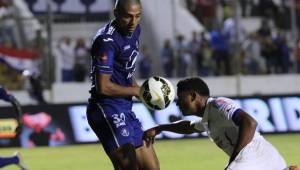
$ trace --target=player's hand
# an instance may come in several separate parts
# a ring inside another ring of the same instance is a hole
[[[289,170],[299,170],[297,165],[293,165],[289,167]]]
[[[147,130],[144,132],[143,138],[145,141],[147,146],[149,146],[149,145],[154,143],[155,139],[155,136],[160,133],[154,128],[152,128]]]
[[[141,99],[139,98],[140,96],[140,87],[138,86],[133,86],[134,88],[134,95],[137,99]]]

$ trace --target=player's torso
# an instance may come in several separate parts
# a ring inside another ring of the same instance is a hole
[[[210,103],[208,105],[208,111],[209,113],[208,120],[207,124],[209,132],[209,136],[214,142],[220,148],[229,155],[231,154],[237,142],[238,135],[239,129],[234,123],[231,119],[229,121],[226,117],[224,113],[216,108]]]
[[[132,85],[132,79],[136,68],[135,64],[137,60],[138,54],[139,56],[138,45],[138,41],[137,37],[130,37],[132,38],[126,37],[118,37],[121,38],[117,41],[121,43],[119,44],[118,45],[120,50],[118,52],[115,59],[114,64],[114,72],[112,76],[113,80],[113,81],[117,82],[118,80],[122,80],[124,81],[119,83],[126,83],[123,85]]]
[[[132,86],[133,82],[133,77],[135,72],[136,66],[135,66],[137,59],[139,55],[139,38],[140,30],[139,25],[131,36],[124,36],[118,32],[115,26],[111,23],[98,31],[95,37],[93,42],[91,56],[92,54],[92,70],[91,74],[92,78],[92,88],[91,92],[95,94],[95,79],[97,72],[93,71],[95,67],[95,60],[97,57],[106,62],[112,62],[112,67],[111,80],[112,82],[122,86]],[[113,54],[113,59],[109,57],[105,56],[95,56],[97,49],[95,44],[97,39],[101,38],[103,42],[111,43],[114,48]],[[132,100],[128,98],[127,100]]]

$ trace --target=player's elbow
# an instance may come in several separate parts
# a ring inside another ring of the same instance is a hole
[[[257,121],[254,119],[252,118],[247,121],[248,127],[250,127],[252,129],[256,129],[258,125]]]
[[[103,83],[99,85],[98,84],[97,91],[99,95],[110,96],[111,94],[112,88],[112,84],[110,83]]]

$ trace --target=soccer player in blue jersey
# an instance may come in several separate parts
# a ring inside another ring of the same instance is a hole
[[[115,169],[130,170],[145,169],[154,170],[159,169],[159,162],[152,146],[146,146],[142,138],[143,132],[141,124],[132,110],[132,96],[138,97],[140,89],[134,78],[135,66],[139,52],[139,41],[140,29],[139,22],[141,18],[141,13],[142,9],[140,0],[117,0],[114,11],[115,19],[99,30],[94,37],[91,49],[92,63],[91,72],[92,86],[90,91],[91,95],[87,110],[87,116],[89,124],[100,140]]]
[[[18,128],[20,131],[21,125],[21,118],[22,112],[21,107],[19,103],[15,97],[9,93],[7,91],[4,87],[0,86],[0,100],[7,101],[5,102],[10,102],[13,106],[18,115],[19,126]],[[20,155],[17,151],[13,156],[9,157],[1,157],[0,155],[0,168],[10,165],[12,165],[14,164],[20,167],[20,169],[25,170],[29,169],[27,167],[22,160]]]

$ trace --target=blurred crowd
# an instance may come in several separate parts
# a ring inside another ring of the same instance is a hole
[[[233,75],[237,73],[248,75],[300,73],[300,38],[295,42],[291,41],[293,34],[291,34],[292,25],[291,16],[290,0],[277,0],[276,3],[272,0],[243,0],[239,1],[242,18],[255,16],[260,19],[260,26],[256,31],[248,32],[244,24],[236,25],[234,15],[234,5],[232,0],[186,0],[187,7],[195,16],[205,28],[203,32],[199,32],[195,31],[184,35],[178,35],[165,40],[160,50],[161,66],[154,66],[152,60],[156,59],[146,45],[141,45],[140,50],[140,58],[137,64],[137,72],[138,78],[146,78],[154,74],[157,70],[162,70],[162,75],[166,77],[183,77],[192,75],[207,76],[212,76]],[[65,36],[53,43],[55,63],[53,72],[59,72],[55,76],[55,81],[70,82],[81,82],[88,81],[90,63],[89,50],[89,40],[82,38],[77,39]],[[0,46],[7,48],[19,48],[20,37],[16,36],[18,31],[16,25],[15,10],[9,0],[0,0]],[[42,79],[45,74],[44,68],[49,64],[45,59],[48,53],[45,33],[41,28],[35,31],[35,37],[26,43],[24,47],[38,53],[39,58],[35,60],[36,69],[30,71]],[[24,70],[14,70],[0,61],[0,84],[4,84],[11,89],[21,89],[29,77],[22,74]],[[296,14],[298,35],[300,35],[300,0],[295,0]],[[190,40],[186,37],[192,37]]]
[[[90,64],[90,57],[89,46],[83,38],[79,38],[75,40],[73,40],[69,37],[67,36],[63,36],[58,42],[56,46],[55,54],[61,66],[57,68],[60,69],[61,75],[61,80],[59,81],[66,82],[83,82],[87,80],[88,80],[88,76]]]
[[[240,1],[240,8],[242,18],[255,16],[261,20],[260,27],[256,30],[248,32],[243,24],[236,25],[234,15],[234,1],[230,0],[187,0],[187,7],[204,26],[206,31],[200,32],[193,32],[191,41],[186,39],[187,35],[178,35],[171,40],[166,40],[161,50],[161,59],[164,76],[169,77],[184,77],[190,75],[209,76],[232,75],[238,73],[246,75],[275,74],[282,74],[300,72],[300,43],[299,39],[295,43],[291,28],[291,0],[281,0],[276,3],[271,0],[257,0],[253,1],[245,0]],[[300,35],[300,1],[296,0],[296,13],[298,28],[298,35]]]

